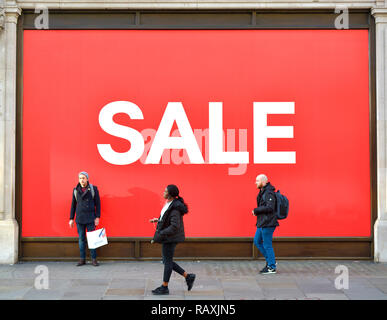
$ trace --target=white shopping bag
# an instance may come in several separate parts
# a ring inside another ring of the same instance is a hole
[[[86,232],[87,240],[89,249],[95,249],[104,245],[107,245],[108,243],[107,239],[106,232],[105,228],[104,228],[89,232]]]

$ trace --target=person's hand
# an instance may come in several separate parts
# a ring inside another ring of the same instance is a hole
[[[74,220],[71,219],[69,222],[70,229],[71,228],[72,228],[74,224]]]
[[[255,216],[254,211],[253,209],[252,211],[252,215]]]
[[[95,226],[98,226],[100,218],[99,220],[98,216],[95,220]]]

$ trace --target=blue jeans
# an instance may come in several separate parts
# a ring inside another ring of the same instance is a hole
[[[77,222],[77,229],[79,236],[79,240],[80,258],[82,259],[86,259],[86,245],[87,241],[86,236],[86,228],[88,232],[89,231],[93,231],[95,230],[95,226],[94,221],[93,223],[87,224],[78,224]],[[90,249],[91,258],[96,260],[96,249]]]
[[[275,227],[264,227],[262,228],[257,228],[257,230],[254,239],[254,243],[256,246],[258,248],[265,258],[268,266],[275,269],[276,268],[276,264],[274,251],[272,246],[272,242],[273,234]]]

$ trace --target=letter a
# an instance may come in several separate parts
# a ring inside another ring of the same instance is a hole
[[[204,161],[191,127],[181,102],[169,102],[166,108],[147,158],[145,164],[159,164],[164,149],[186,149],[189,159],[192,164],[202,164]],[[175,120],[181,137],[171,137],[171,131]]]

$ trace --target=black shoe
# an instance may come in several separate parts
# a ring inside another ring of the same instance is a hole
[[[274,274],[276,273],[276,269],[274,268],[272,268],[268,266],[269,267],[265,267],[261,272],[260,270],[260,274]]]
[[[155,295],[168,295],[169,293],[169,291],[168,287],[163,286],[162,284],[161,286],[151,291]]]
[[[192,289],[194,281],[195,281],[196,275],[194,274],[188,274],[186,278],[186,282],[188,287],[188,291],[190,291]]]
[[[81,266],[86,264],[86,263],[85,259],[81,259],[76,266]]]

